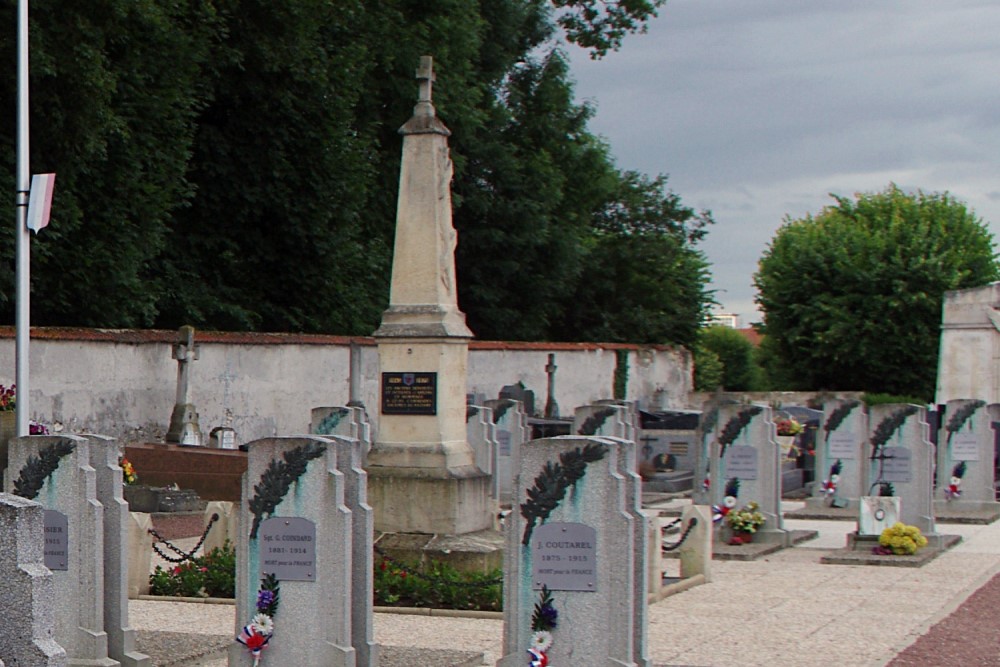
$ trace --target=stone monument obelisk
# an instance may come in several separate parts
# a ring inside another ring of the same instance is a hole
[[[453,226],[450,190],[452,168],[448,145],[449,129],[438,119],[432,101],[433,61],[424,55],[418,68],[419,98],[411,118],[401,129],[403,144],[389,306],[376,333],[381,376],[378,437],[368,457],[368,498],[374,509],[375,530],[381,532],[459,535],[491,528],[495,511],[489,496],[489,477],[476,466],[466,435],[466,401],[468,342],[473,337],[457,304],[454,252],[457,239]]]

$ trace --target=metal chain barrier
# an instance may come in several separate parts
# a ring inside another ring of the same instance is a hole
[[[442,579],[438,577],[433,577],[420,572],[410,571],[406,565],[388,555],[376,545],[372,548],[384,561],[410,576],[414,576],[430,583],[435,584],[444,584],[451,586],[462,588],[485,588],[503,583],[503,576],[492,579],[478,582],[462,582]]]
[[[179,563],[187,561],[193,561],[197,552],[202,546],[210,530],[216,521],[221,517],[215,512],[211,517],[202,534],[198,542],[190,552],[186,552],[174,545],[157,533],[155,529],[148,529],[148,534],[152,535],[157,540],[152,545],[153,550],[164,560],[171,563]],[[163,552],[157,545],[157,543],[162,543],[171,551],[178,555],[177,557],[171,556]]]
[[[678,549],[683,544],[698,522],[696,517],[692,517],[687,527],[677,542],[670,545],[664,545],[660,548],[662,552],[669,552]],[[681,519],[678,519],[664,528],[666,528],[680,523]]]

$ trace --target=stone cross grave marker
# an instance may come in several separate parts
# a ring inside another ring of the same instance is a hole
[[[356,629],[352,615],[352,596],[358,593],[354,585],[352,534],[354,530],[351,510],[345,505],[347,480],[338,467],[338,447],[327,438],[308,436],[266,438],[248,443],[248,469],[244,476],[237,547],[236,634],[242,641],[230,647],[229,666],[248,667],[254,663],[253,648],[260,647],[270,665],[327,665],[335,667],[355,667],[358,652],[352,644]],[[255,625],[252,619],[262,610],[269,615],[272,624]],[[267,603],[277,598],[278,604],[276,612]]]
[[[875,405],[870,408],[868,448],[869,470],[869,496],[898,496],[900,500],[900,521],[909,525],[915,525],[925,536],[935,533],[932,493],[933,446],[929,440],[924,408],[916,405],[902,404]]]
[[[565,436],[532,441],[520,449],[515,480],[515,508],[508,520],[504,566],[505,599],[503,653],[497,667],[519,667],[529,663],[528,650],[544,655],[549,664],[571,664],[577,667],[616,665],[649,666],[646,650],[646,525],[639,506],[639,481],[635,471],[633,442],[610,438]],[[554,505],[536,502],[540,493],[557,500]]]
[[[56,597],[52,573],[44,565],[44,510],[40,504],[15,495],[0,493],[0,566],[0,591],[7,613],[0,614],[0,655],[19,667],[64,667],[67,663],[66,651],[55,641],[54,633]]]
[[[104,524],[103,507],[98,499],[95,468],[91,466],[91,449],[89,439],[74,435],[55,436],[24,436],[11,440],[10,463],[5,480],[5,491],[40,503],[44,509],[45,538],[44,563],[53,573],[54,595],[59,602],[55,611],[55,640],[65,649],[69,664],[82,664],[106,667],[117,667],[120,663],[109,656],[108,637],[105,631],[104,540]]]
[[[867,410],[859,400],[830,400],[824,404],[824,415],[816,434],[816,472],[817,482],[814,486],[812,497],[806,503],[811,507],[858,507],[860,497],[867,494],[868,455],[866,446],[868,429]]]
[[[997,506],[995,495],[995,432],[991,425],[1000,413],[1000,405],[989,406],[982,400],[952,400],[947,403],[938,439],[937,456],[937,502],[939,507],[966,508],[973,509]]]
[[[776,430],[770,407],[754,405],[724,405],[720,407],[714,433],[713,455],[711,461],[710,488],[713,504],[720,508],[739,509],[754,501],[765,518],[765,523],[754,535],[754,541],[779,543],[786,547],[790,545],[789,533],[784,529],[781,508],[781,484],[780,480],[781,450],[775,438]]]
[[[559,408],[556,400],[555,379],[557,367],[555,363],[555,353],[549,353],[547,363],[545,367],[547,378],[547,395],[544,410],[544,417],[549,419],[559,417]]]
[[[180,340],[172,346],[172,358],[178,361],[177,383],[175,403],[165,439],[167,442],[194,445],[201,445],[201,435],[197,413],[188,396],[190,373],[190,364],[199,358],[200,347],[194,344],[194,328],[190,326],[184,326],[179,329]]]

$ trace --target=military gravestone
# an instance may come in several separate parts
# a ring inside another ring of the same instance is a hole
[[[248,472],[244,475],[237,557],[237,636],[243,645],[233,643],[228,660],[232,667],[253,665],[255,649],[266,653],[271,664],[292,665],[318,664],[345,667],[378,664],[371,632],[372,517],[370,509],[364,501],[365,478],[360,466],[360,443],[332,436],[328,437],[273,437],[248,443]],[[263,610],[268,619],[258,623],[253,619]],[[267,606],[274,601],[276,610]]]
[[[520,667],[526,663],[526,651],[535,651],[535,659],[579,667],[618,665],[649,666],[646,650],[646,525],[639,507],[639,481],[635,471],[634,443],[620,439],[593,437],[559,437],[533,441],[521,447],[514,490],[515,510],[508,521],[504,571],[505,600],[503,654],[498,667]],[[537,502],[541,495],[555,500],[555,504]]]

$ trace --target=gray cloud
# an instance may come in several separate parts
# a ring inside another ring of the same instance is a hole
[[[800,0],[670,0],[646,34],[627,39],[622,51],[592,62],[581,51],[570,49],[578,97],[596,105],[592,130],[608,139],[620,167],[670,175],[670,185],[689,206],[712,209],[717,222],[705,244],[723,305],[754,320],[752,276],[760,255],[786,215],[799,218],[832,203],[829,192],[845,195],[882,189],[892,181],[909,190],[948,191],[969,204],[995,231],[1000,229],[1000,88],[997,74],[1000,57],[1000,5],[990,0],[949,0],[948,4],[923,0],[808,2]]]

